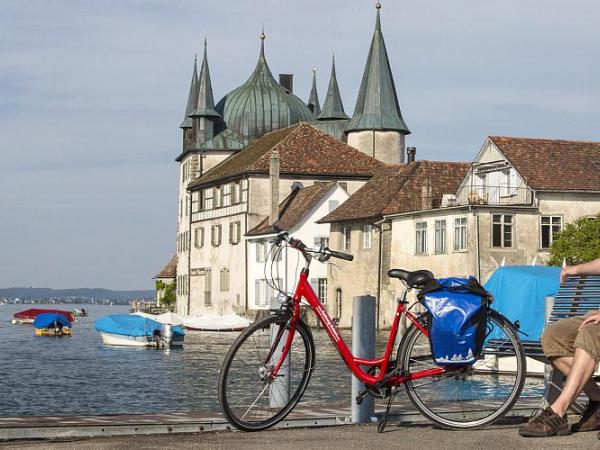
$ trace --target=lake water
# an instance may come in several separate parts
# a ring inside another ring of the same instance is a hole
[[[37,337],[31,325],[12,325],[10,321],[14,313],[37,305],[1,305],[0,313],[0,415],[49,415],[218,411],[217,380],[222,359],[238,333],[187,332],[183,349],[166,351],[162,350],[108,347],[103,345],[99,334],[94,329],[94,320],[108,314],[128,313],[128,306],[82,305],[89,313],[73,325],[73,336],[61,338]],[[316,368],[302,403],[325,404],[350,401],[350,375],[325,332],[315,330],[314,335],[317,351]],[[527,395],[541,395],[543,388],[542,380],[528,380]],[[81,305],[38,305],[43,308],[70,309]],[[384,332],[378,338],[379,353],[383,351],[386,336]],[[351,332],[344,330],[341,335],[349,341]]]

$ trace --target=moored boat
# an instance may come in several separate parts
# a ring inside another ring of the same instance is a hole
[[[33,325],[35,329],[35,336],[51,336],[58,337],[71,335],[71,323],[64,314],[56,313],[43,313],[37,315],[34,320]]]
[[[145,347],[174,347],[183,345],[185,334],[182,327],[164,324],[149,318],[137,315],[133,315],[120,314],[106,316],[97,320],[95,324],[96,329],[100,334],[105,345],[118,346]]]
[[[86,317],[88,314],[85,308],[77,309],[77,308],[72,311],[72,315],[78,317]]]
[[[247,319],[235,314],[229,314],[220,316],[212,315],[208,315],[193,317],[183,317],[183,327],[189,330],[200,331],[216,331],[220,332],[227,331],[239,331],[243,330],[249,326],[251,322]]]
[[[74,322],[74,317],[71,312],[63,310],[34,308],[33,308],[18,312],[13,315],[12,324],[33,324],[35,319],[38,315],[50,313],[62,314],[69,322]]]

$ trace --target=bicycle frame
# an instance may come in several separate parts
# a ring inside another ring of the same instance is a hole
[[[403,303],[399,301],[388,339],[383,357],[371,360],[354,356],[339,333],[331,318],[319,300],[308,280],[309,269],[305,266],[300,275],[299,280],[292,298],[293,313],[289,326],[289,332],[280,358],[270,376],[276,377],[291,347],[295,332],[295,328],[300,312],[300,302],[304,298],[322,323],[330,338],[347,366],[358,380],[367,385],[375,385],[383,380],[386,376],[390,359],[402,314],[406,314],[409,320],[427,336],[428,330],[422,326],[414,315],[406,309]],[[451,370],[439,367],[411,373],[407,376],[395,375],[385,381],[385,385],[398,385],[413,380],[439,375]],[[376,367],[380,369],[378,375],[371,375],[360,366],[369,368]]]

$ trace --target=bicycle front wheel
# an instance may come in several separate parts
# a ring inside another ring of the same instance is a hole
[[[495,311],[491,311],[488,324],[488,336],[480,359],[473,365],[459,370],[447,372],[441,375],[406,382],[406,391],[409,398],[416,408],[429,419],[441,427],[452,429],[462,429],[477,428],[489,425],[505,415],[512,407],[521,393],[526,377],[526,362],[524,352],[518,336],[508,321]],[[398,361],[403,367],[405,375],[437,367],[432,357],[429,339],[420,329],[413,325],[402,338],[398,353]],[[425,317],[421,317],[425,326]]]
[[[315,361],[314,342],[310,330],[301,320],[297,321],[291,349],[275,379],[270,376],[279,359],[289,331],[289,323],[291,316],[287,314],[277,314],[265,318],[252,325],[238,337],[225,357],[220,373],[218,397],[223,414],[233,426],[243,431],[258,431],[266,429],[281,421],[298,403],[308,384]]]

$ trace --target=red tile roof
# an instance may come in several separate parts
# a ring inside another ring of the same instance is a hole
[[[299,223],[322,198],[335,186],[336,182],[328,182],[307,187],[294,189],[281,203],[279,209],[279,219],[274,225],[281,230],[289,230]],[[275,233],[274,228],[269,225],[269,218],[267,217],[254,228],[247,233],[248,236],[254,236]]]
[[[343,178],[370,178],[383,163],[351,147],[306,123],[300,123],[284,129],[269,133],[254,141],[243,150],[225,160],[188,185],[189,188],[214,185],[226,180],[248,174],[267,174],[269,170],[272,150],[278,150],[280,158],[280,172],[281,176],[294,175]]]
[[[379,170],[370,181],[363,186],[333,212],[323,218],[318,222],[338,222],[356,220],[378,219],[386,215],[420,210],[424,208],[422,196],[423,186],[428,184],[431,188],[431,201],[434,207],[439,204],[443,194],[455,193],[470,167],[469,163],[426,161],[422,160],[407,164],[399,164],[389,165]]]
[[[176,276],[176,271],[178,259],[177,255],[174,255],[164,268],[157,274],[156,273],[155,278],[175,278]]]
[[[536,190],[550,190],[567,191],[571,190],[582,191],[600,191],[600,142],[576,141],[490,136],[491,140],[505,156],[520,174],[526,178],[527,185]]]

